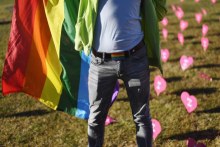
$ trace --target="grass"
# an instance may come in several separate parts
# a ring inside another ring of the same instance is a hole
[[[152,68],[151,77],[151,98],[150,105],[152,118],[156,119],[161,122],[162,131],[154,142],[154,146],[159,147],[182,147],[186,146],[186,140],[190,137],[207,145],[207,147],[216,147],[220,146],[220,88],[220,47],[219,43],[220,39],[220,10],[220,2],[213,6],[209,0],[203,0],[199,3],[195,3],[193,0],[180,3],[179,0],[168,0],[168,5],[169,9],[167,17],[169,21],[167,28],[169,32],[168,41],[164,41],[161,37],[161,47],[170,49],[170,58],[167,63],[163,63],[164,75],[163,75],[167,82],[167,90],[157,97],[153,88],[153,81],[155,76],[159,74],[159,71]],[[4,97],[0,94],[0,146],[74,146],[85,147],[87,144],[87,122],[73,117],[63,112],[54,111],[27,95],[20,93],[8,95]],[[135,146],[135,130],[127,97],[123,84],[121,84],[120,92],[117,100],[110,109],[109,116],[116,118],[118,122],[112,125],[106,126],[105,139],[105,147],[123,147],[121,146],[131,147]],[[0,71],[2,71],[10,29],[10,21],[13,1],[0,0],[0,21],[6,20],[9,22],[0,24]],[[185,36],[185,43],[182,47],[179,43],[176,36],[179,30],[179,21],[175,16],[171,9],[171,4],[180,5],[185,12],[184,20],[189,21],[189,26],[183,33]],[[198,103],[197,109],[193,113],[188,114],[183,105],[180,99],[180,95],[182,91],[187,91],[191,94],[197,97]],[[205,22],[209,27],[209,31],[207,36],[210,41],[210,45],[206,53],[200,45],[201,33],[201,27]],[[195,61],[192,67],[185,71],[181,71],[179,63],[179,59],[183,54],[189,56],[193,56]],[[194,18],[194,12],[201,12],[201,8],[206,8],[208,15],[204,17],[201,24],[197,24]],[[211,76],[213,80],[212,82],[202,79],[198,75],[201,71]]]

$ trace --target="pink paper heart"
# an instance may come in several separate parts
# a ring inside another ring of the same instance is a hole
[[[209,44],[209,39],[205,37],[202,37],[201,40],[201,44],[205,52],[208,48]]]
[[[194,111],[197,107],[197,100],[195,96],[191,95],[189,95],[189,93],[184,91],[183,93],[182,91],[181,98],[181,99],[188,113],[190,113]]]
[[[184,2],[184,0],[180,0],[180,2]]]
[[[163,26],[167,26],[168,24],[168,19],[165,17],[164,17],[161,22]]]
[[[105,126],[109,125],[116,122],[116,120],[109,116],[108,115],[105,121]]]
[[[168,34],[168,30],[164,28],[162,30],[163,37],[166,41],[167,40]]]
[[[172,4],[171,7],[173,12],[177,11],[176,10],[176,6]]]
[[[195,146],[198,147],[206,147],[206,145],[202,143],[199,143]]]
[[[197,3],[201,1],[199,0],[195,0],[196,3],[197,1]]]
[[[202,26],[202,35],[205,36],[206,36],[207,33],[209,29],[208,25],[204,24]]]
[[[200,13],[196,13],[195,16],[195,18],[198,24],[200,24],[200,23],[202,20],[202,14]]]
[[[187,147],[196,147],[196,143],[197,144],[195,140],[192,138],[188,138],[187,143]]]
[[[180,27],[181,31],[184,31],[188,26],[188,21],[181,20],[180,23]]]
[[[211,0],[212,4],[215,4],[217,1],[218,0]]]
[[[207,146],[202,143],[200,143],[196,144],[198,143],[192,138],[188,138],[187,143],[187,147],[205,147]]]
[[[167,83],[166,82],[164,78],[159,75],[155,77],[154,82],[154,89],[157,95],[158,97],[160,93],[166,90]]]
[[[183,7],[177,6],[176,5],[176,10],[184,13],[183,9],[181,8]]]
[[[207,13],[206,9],[202,8],[201,10],[203,15],[206,16],[207,14]]]
[[[202,72],[200,74],[199,72],[199,77],[206,80],[211,81],[212,81],[212,79],[209,75]]]
[[[188,57],[184,55],[182,55],[180,59],[180,64],[183,71],[189,68],[193,63],[194,62],[193,57],[188,56],[190,57]]]
[[[177,6],[175,13],[176,17],[180,20],[184,17],[184,12],[181,7]]]
[[[178,36],[178,40],[182,46],[184,43],[184,35],[183,34],[179,32],[177,38]]]
[[[163,62],[167,62],[167,61],[169,58],[170,54],[168,49],[161,49],[161,59]]]
[[[152,119],[152,123],[153,133],[153,139],[155,140],[160,133],[162,129],[161,130],[161,126],[159,122],[160,121],[155,120],[157,119]]]

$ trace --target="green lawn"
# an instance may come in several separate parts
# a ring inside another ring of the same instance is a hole
[[[210,0],[200,0],[200,3],[195,3],[194,0],[186,0],[182,3],[177,0],[168,0],[168,12],[167,17],[169,21],[167,28],[169,33],[167,42],[161,37],[161,48],[168,48],[170,51],[170,58],[167,63],[163,63],[164,75],[163,75],[167,82],[167,90],[159,95],[161,96],[156,96],[153,85],[153,81],[155,76],[160,74],[159,70],[152,68],[151,77],[151,98],[150,105],[152,118],[156,119],[161,123],[162,131],[153,143],[155,147],[186,147],[186,140],[190,137],[207,145],[207,147],[220,147],[220,50],[220,2],[214,5],[211,4]],[[17,94],[11,94],[4,97],[0,93],[0,146],[64,146],[85,147],[87,144],[87,122],[73,117],[63,112],[54,111],[27,95],[19,93]],[[117,123],[106,127],[105,138],[105,147],[135,147],[135,130],[125,89],[122,82],[118,98],[110,109],[109,115],[117,120]],[[2,71],[10,30],[10,22],[13,4],[13,0],[0,0],[0,71]],[[183,19],[189,21],[189,26],[183,33],[185,37],[185,43],[182,47],[176,38],[179,31],[179,21],[174,14],[171,8],[171,4],[182,6],[183,10],[185,11],[185,15]],[[186,91],[197,98],[198,106],[196,110],[189,115],[181,101],[180,96],[182,91]],[[202,24],[206,24],[210,27],[207,36],[210,41],[209,49],[205,52],[202,48],[200,42]],[[179,64],[179,60],[182,55],[193,56],[194,60],[193,66],[185,71],[182,71]],[[206,8],[208,15],[204,16],[201,24],[197,24],[194,17],[195,12],[201,12],[201,8]],[[202,72],[211,76],[213,80],[209,81],[201,78],[197,75]],[[159,28],[162,29],[161,23]]]

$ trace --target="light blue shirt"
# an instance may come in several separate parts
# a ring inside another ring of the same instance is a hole
[[[125,51],[129,50],[139,43],[142,39],[143,37],[143,33],[141,29],[141,25],[140,20],[141,22],[140,11],[140,6],[141,0],[99,0],[99,5],[98,12],[95,29],[94,36],[93,48],[97,50],[99,52],[105,52],[109,53]]]

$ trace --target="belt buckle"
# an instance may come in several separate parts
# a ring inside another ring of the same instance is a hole
[[[116,53],[111,53],[111,56],[112,60],[123,60],[125,57],[125,53],[123,52],[120,52]]]

